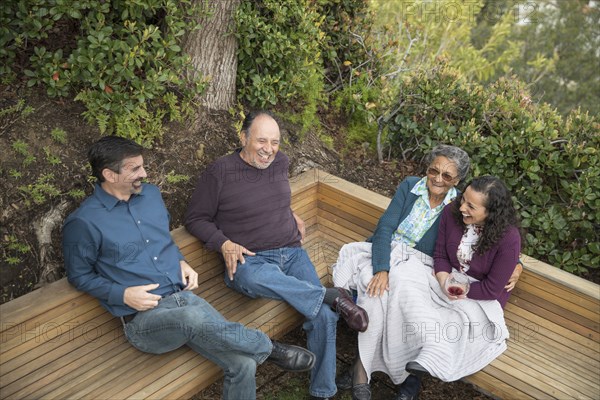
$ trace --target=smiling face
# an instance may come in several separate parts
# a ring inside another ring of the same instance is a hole
[[[458,175],[458,171],[455,163],[443,156],[438,156],[432,161],[427,170],[427,186],[430,197],[439,198],[443,199],[450,189],[458,184],[459,180]]]
[[[241,143],[242,141],[242,150],[240,154],[241,158],[247,163],[259,169],[265,169],[269,167],[275,158],[275,156],[279,149],[280,141],[280,132],[277,122],[271,117],[265,114],[261,114],[255,118],[250,127],[248,132],[242,132]]]
[[[460,210],[462,214],[464,223],[467,224],[484,225],[488,214],[486,206],[487,198],[485,194],[475,191],[469,186],[462,195]]]
[[[121,200],[127,201],[132,194],[139,194],[142,190],[142,180],[147,177],[143,164],[143,156],[138,156],[125,158],[122,162],[118,172],[113,171],[106,167],[102,172],[104,180],[101,185],[106,192]]]

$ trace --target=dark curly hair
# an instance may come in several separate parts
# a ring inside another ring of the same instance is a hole
[[[481,176],[472,180],[467,186],[477,192],[485,195],[485,207],[488,214],[485,221],[485,225],[482,233],[475,247],[477,253],[482,254],[489,249],[503,237],[509,227],[513,226],[520,230],[520,222],[512,200],[511,194],[503,181],[496,177],[492,176]],[[452,213],[457,223],[465,229],[466,228],[460,208],[463,194],[462,193],[453,201]]]

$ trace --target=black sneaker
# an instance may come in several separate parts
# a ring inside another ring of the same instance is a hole
[[[352,386],[352,400],[371,400],[371,391],[370,386],[367,382],[363,384],[359,384]]]
[[[335,382],[338,389],[339,390],[348,390],[352,388],[352,380],[353,378],[351,369],[347,369],[343,372],[337,377],[336,378]]]
[[[415,375],[410,374],[404,382],[400,385],[399,390],[394,400],[418,400],[418,395],[420,391],[421,385],[421,378]]]

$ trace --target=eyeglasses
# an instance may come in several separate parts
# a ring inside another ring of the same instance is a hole
[[[431,176],[432,177],[436,177],[440,175],[441,174],[442,179],[446,182],[451,182],[456,179],[456,176],[452,176],[452,175],[446,172],[440,172],[437,168],[431,167],[430,166],[427,170],[427,175]]]

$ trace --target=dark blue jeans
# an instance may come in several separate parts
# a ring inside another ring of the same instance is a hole
[[[254,400],[256,396],[256,383],[255,378],[256,366],[264,361],[271,352],[272,344],[269,338],[260,331],[247,328],[241,324],[228,321],[205,300],[188,291],[181,291],[160,300],[158,306],[154,309],[138,313],[134,319],[125,325],[125,335],[130,343],[141,351],[156,354],[166,353],[185,345],[220,366],[224,371],[223,399],[234,400]]]
[[[307,348],[316,355],[316,363],[311,372],[310,394],[319,397],[330,397],[336,394],[337,389],[335,384],[336,362],[336,332],[338,316],[328,305],[322,305],[325,291],[307,254],[302,248],[290,247],[259,252],[254,256],[245,256],[245,264],[238,264],[234,280],[230,281],[226,272],[225,281],[228,286],[252,298],[261,297],[285,301],[306,317],[303,327],[307,334]]]

